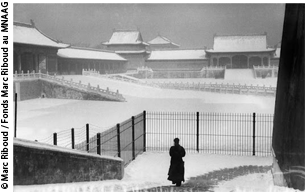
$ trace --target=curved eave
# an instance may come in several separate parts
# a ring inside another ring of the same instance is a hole
[[[115,51],[116,54],[149,54],[149,52],[145,51]]]
[[[79,59],[86,60],[90,60],[105,61],[116,61],[125,62],[128,60],[116,59],[102,59],[88,58],[84,58],[80,57],[80,58],[75,57],[71,57],[56,55],[60,58],[65,59],[73,59],[77,60]]]
[[[66,59],[77,59],[88,60],[92,60],[109,61],[119,61],[126,62],[127,60],[119,56],[120,55],[114,56],[116,57],[118,58],[113,58],[107,57],[103,58],[103,56],[99,57],[89,57],[91,56],[84,57],[80,56],[76,56],[76,54],[68,55],[70,54],[65,54],[58,52],[57,55],[58,57]],[[115,53],[114,55],[116,55]]]
[[[230,54],[235,53],[263,53],[274,52],[277,50],[275,49],[268,49],[270,50],[266,50],[254,51],[255,50],[249,51],[221,51],[209,50],[205,50],[205,52],[210,54],[225,53],[232,53]]]
[[[103,59],[91,58],[75,57],[71,57],[57,54],[59,55],[56,55],[60,58],[64,59],[68,59],[81,60],[89,60],[104,61],[116,61],[121,62],[125,62],[128,60],[122,59]]]
[[[31,43],[19,42],[12,42],[15,44],[19,44],[26,45],[35,46],[46,47],[59,49],[64,48],[66,48],[70,46],[66,44],[59,45],[57,46],[51,45],[36,44]],[[61,44],[60,42],[59,44]]]
[[[150,45],[144,42],[140,42],[130,43],[111,43],[105,42],[107,43],[103,43],[103,45],[110,46],[115,45],[117,46],[122,45],[126,45],[124,46],[129,45],[143,45],[148,46]]]
[[[193,72],[198,71],[199,72],[203,69],[201,68],[197,68],[189,70],[191,69],[168,69],[170,68],[164,69],[160,68],[158,69],[154,69],[154,67],[151,69],[154,71],[162,71],[163,72],[167,71],[176,72]]]
[[[166,61],[164,62],[175,61],[206,61],[209,59],[205,58],[201,59],[197,58],[198,59],[147,59],[146,61],[150,62],[151,61],[155,61],[156,62],[157,61],[162,62]]]

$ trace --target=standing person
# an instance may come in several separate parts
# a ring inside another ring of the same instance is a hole
[[[185,149],[179,144],[179,140],[180,139],[176,138],[174,140],[174,146],[171,147],[169,153],[171,157],[170,167],[169,170],[168,175],[168,180],[172,181],[172,184],[176,184],[176,186],[181,186],[181,182],[183,181],[183,182],[185,181],[184,176],[184,162],[182,159],[185,155]]]

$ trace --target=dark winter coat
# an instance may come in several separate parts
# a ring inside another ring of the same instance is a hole
[[[169,175],[168,180],[169,180],[175,183],[183,181],[183,182],[185,181],[184,176],[184,162],[182,159],[185,155],[185,149],[181,146],[177,144],[177,145],[171,147],[169,153],[171,157],[170,166],[168,174]]]

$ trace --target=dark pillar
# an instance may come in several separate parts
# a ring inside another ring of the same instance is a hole
[[[275,112],[273,128],[273,141],[272,145],[275,155],[276,161],[274,162],[274,166],[278,164],[280,169],[284,174],[284,178],[288,186],[296,189],[305,190],[305,4],[287,4],[286,6],[281,47],[281,52],[278,77],[276,97]],[[277,172],[273,175],[277,176]]]

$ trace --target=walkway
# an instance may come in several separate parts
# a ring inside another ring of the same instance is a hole
[[[150,188],[148,189],[138,190],[136,191],[145,192],[212,192],[214,186],[216,186],[219,182],[223,181],[227,181],[235,178],[241,176],[254,173],[265,173],[271,170],[271,166],[256,166],[250,165],[248,166],[241,166],[236,168],[232,168],[228,169],[228,168],[223,169],[210,172],[206,174],[199,176],[190,178],[187,182],[180,187],[172,186],[165,186]]]

